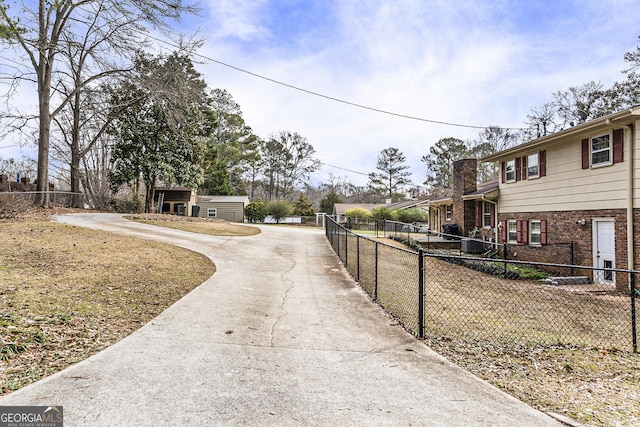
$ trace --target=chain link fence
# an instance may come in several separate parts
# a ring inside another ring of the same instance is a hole
[[[42,192],[32,191],[30,192],[0,192],[0,202],[5,204],[7,203],[24,204],[30,206],[34,204],[38,195],[45,194]],[[48,195],[50,203],[55,206],[71,207],[77,197],[82,201],[86,195],[84,193],[80,193],[61,191],[48,191]]]
[[[583,266],[518,261],[510,259],[488,259],[470,255],[407,250],[356,234],[327,217],[326,235],[332,247],[351,275],[372,298],[401,321],[405,328],[420,338],[482,340],[509,345],[513,343],[523,343],[533,347],[546,347],[555,345],[610,349],[637,352],[638,319],[636,313],[636,299],[640,297],[636,284],[638,271],[609,269],[605,271]],[[629,291],[618,291],[613,283],[599,284],[592,281],[600,275],[613,281],[623,279],[629,283]],[[589,272],[584,277],[575,273]]]

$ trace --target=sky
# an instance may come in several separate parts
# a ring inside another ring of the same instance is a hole
[[[440,138],[476,139],[482,128],[493,125],[510,128],[523,128],[528,113],[550,101],[554,92],[595,81],[608,86],[624,77],[624,54],[638,47],[640,0],[457,0],[341,0],[201,0],[201,15],[188,18],[175,28],[185,33],[194,32],[204,40],[196,62],[210,89],[226,89],[240,106],[246,123],[263,139],[282,130],[299,133],[313,146],[323,167],[310,178],[317,184],[333,177],[366,186],[368,173],[376,171],[377,157],[384,148],[395,147],[405,154],[414,185],[425,181],[426,167],[420,160]],[[373,110],[384,110],[398,115],[386,114]],[[7,150],[1,150],[0,157],[6,157]]]

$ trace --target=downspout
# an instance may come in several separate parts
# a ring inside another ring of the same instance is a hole
[[[630,126],[626,126],[624,130],[624,136],[628,137],[629,143],[629,157],[628,174],[627,178],[628,182],[627,187],[628,187],[627,224],[627,236],[628,270],[635,270],[634,235],[634,183],[634,139],[633,128]]]
[[[629,141],[627,149],[628,155],[627,182],[627,210],[626,214],[627,236],[627,270],[634,270],[635,265],[634,236],[634,179],[634,142],[633,127],[628,125],[621,126],[613,124],[611,121],[607,120],[606,123],[617,129],[623,129],[624,133],[624,139]]]

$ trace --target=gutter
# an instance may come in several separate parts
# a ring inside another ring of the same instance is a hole
[[[605,123],[615,129],[623,129],[624,133],[624,138],[629,141],[627,149],[629,159],[627,171],[627,210],[626,215],[627,237],[627,270],[634,270],[635,265],[634,236],[634,202],[633,198],[634,194],[634,142],[633,127],[629,125],[617,125],[613,123],[608,118]]]
[[[609,124],[613,124],[613,120],[623,120],[635,115],[640,114],[640,106],[634,106],[608,116],[583,123],[558,132],[554,133],[523,143],[516,146],[481,158],[480,162],[492,162],[497,161],[508,156],[513,156],[541,145],[553,142],[566,137],[588,132],[601,126]]]

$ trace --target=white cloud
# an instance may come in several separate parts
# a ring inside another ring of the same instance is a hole
[[[479,2],[472,0],[402,1],[390,2],[381,0],[284,2],[264,0],[225,0],[208,3],[200,29],[208,38],[200,54],[275,80],[333,97],[376,108],[437,121],[482,126],[497,125],[507,127],[521,127],[530,110],[550,100],[553,92],[596,80],[608,85],[622,77],[624,53],[636,48],[638,32],[632,11],[636,0],[625,2],[588,0],[571,2],[514,0]],[[322,162],[367,173],[375,171],[376,157],[382,149],[392,146],[400,149],[410,161],[415,183],[423,182],[425,171],[420,159],[436,141],[444,137],[475,138],[480,130],[436,124],[397,117],[347,105],[293,89],[211,62],[199,66],[210,87],[227,89],[241,106],[247,123],[261,138],[284,129],[300,133],[314,146]],[[318,177],[325,178],[328,172],[347,176],[357,184],[366,184],[366,177],[324,167]],[[289,10],[302,5],[306,10]]]

